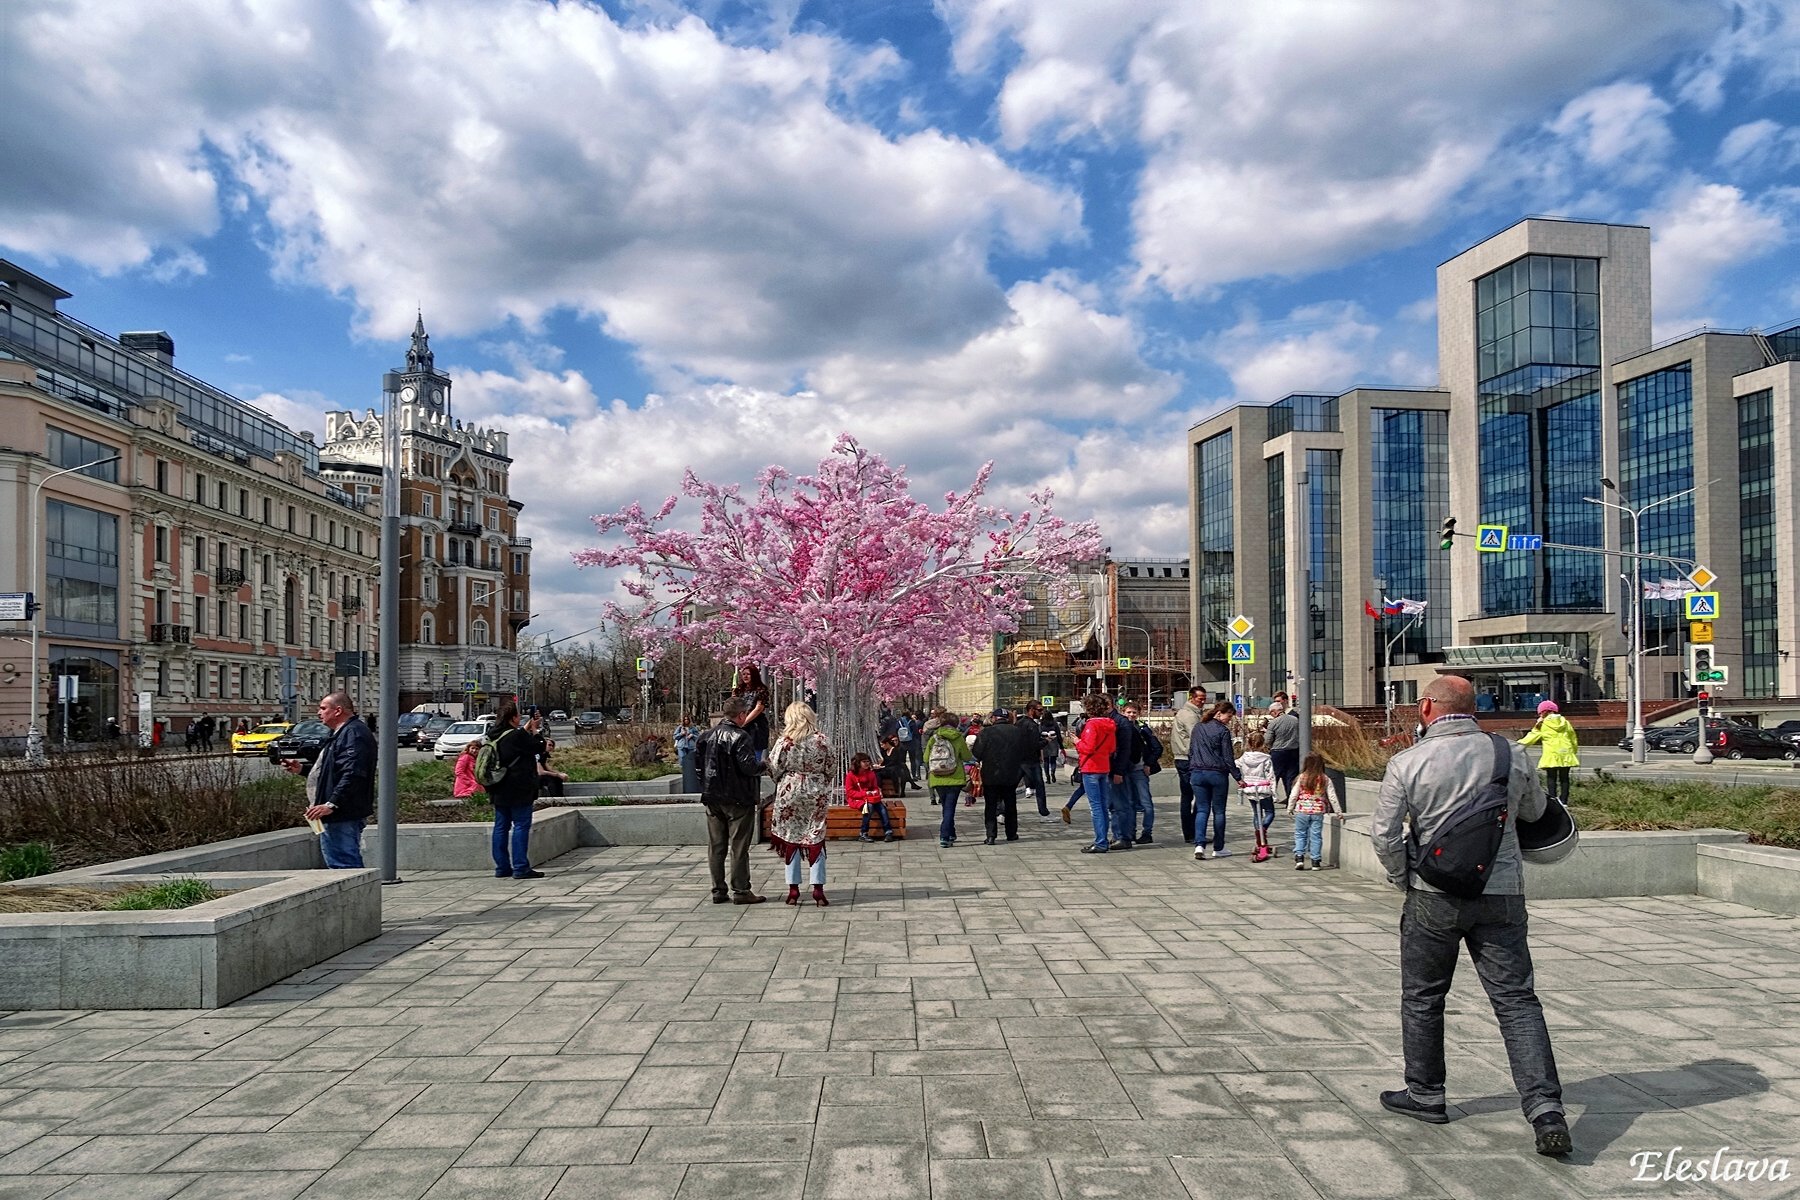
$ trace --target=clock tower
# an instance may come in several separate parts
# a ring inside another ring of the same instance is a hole
[[[429,346],[429,338],[424,326],[421,313],[417,319],[406,358],[406,367],[400,374],[399,402],[403,406],[416,408],[421,413],[445,421],[451,417],[451,378],[435,370],[434,355]]]

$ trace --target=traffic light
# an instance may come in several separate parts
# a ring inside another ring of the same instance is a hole
[[[1455,535],[1455,530],[1457,519],[1452,516],[1444,519],[1440,532],[1440,549],[1447,550],[1452,548]]]
[[[1708,645],[1690,645],[1688,681],[1695,686],[1726,683],[1729,673],[1726,668],[1715,663],[1713,647]]]

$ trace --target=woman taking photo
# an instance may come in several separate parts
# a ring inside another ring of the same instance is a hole
[[[784,728],[770,755],[770,768],[777,781],[769,832],[771,846],[787,865],[788,905],[797,905],[803,865],[810,866],[809,877],[814,904],[822,908],[829,904],[824,892],[825,872],[825,837],[827,809],[835,789],[835,762],[832,750],[819,728],[816,712],[803,702],[794,702],[784,711]]]

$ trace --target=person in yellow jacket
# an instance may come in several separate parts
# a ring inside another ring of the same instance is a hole
[[[1577,733],[1571,722],[1560,714],[1558,705],[1554,701],[1546,700],[1539,703],[1537,724],[1519,741],[1521,745],[1542,744],[1539,765],[1546,777],[1545,791],[1550,798],[1558,799],[1567,807],[1569,800],[1572,769],[1579,766]]]

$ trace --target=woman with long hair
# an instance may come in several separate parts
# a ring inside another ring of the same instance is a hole
[[[770,755],[770,767],[777,781],[769,832],[771,845],[787,866],[787,905],[797,905],[803,862],[810,866],[809,879],[815,906],[829,906],[824,892],[826,812],[835,789],[835,757],[819,726],[817,715],[809,705],[796,701],[784,711],[784,728]]]
[[[763,681],[758,668],[753,665],[741,665],[734,679],[733,696],[744,700],[747,714],[742,727],[749,733],[760,761],[765,760],[770,747],[770,721],[768,712],[771,701],[769,689]]]

